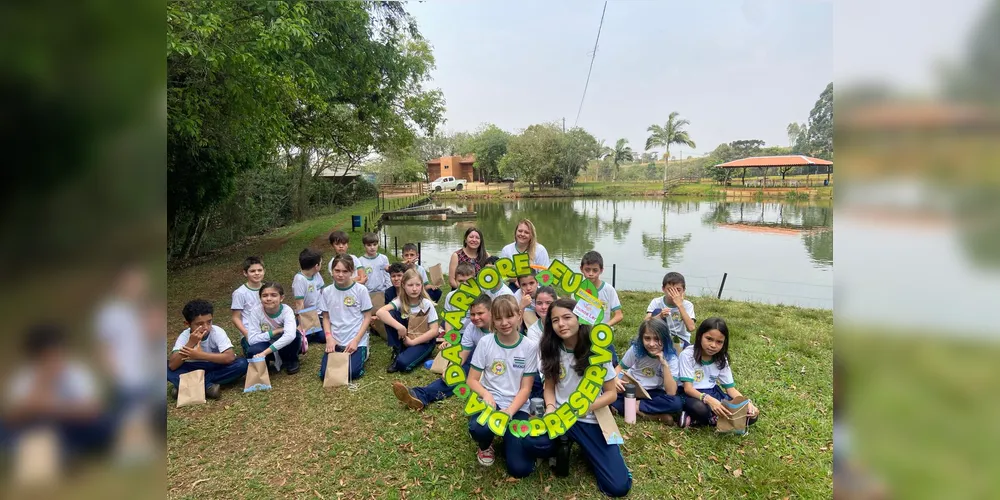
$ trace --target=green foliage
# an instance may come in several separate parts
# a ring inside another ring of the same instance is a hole
[[[810,114],[808,132],[808,145],[811,156],[833,161],[833,85],[831,81],[820,96]]]
[[[292,209],[297,219],[307,215],[314,180],[324,168],[351,171],[372,153],[411,148],[417,129],[432,135],[444,112],[441,91],[422,87],[435,63],[429,47],[400,3],[250,1],[222,3],[197,0],[189,2],[172,2],[167,5],[168,215],[171,245],[182,258],[192,254],[204,232],[206,214],[232,196],[240,173],[276,163],[279,149],[286,150],[284,167],[297,169],[291,194],[296,199]]]
[[[621,138],[616,143],[614,147],[601,147],[600,152],[601,156],[606,159],[610,159],[613,170],[612,183],[616,180],[620,172],[620,166],[622,163],[635,161],[636,155],[629,146],[627,139]]]
[[[511,138],[510,134],[493,124],[489,124],[467,139],[463,146],[467,153],[473,153],[476,158],[474,166],[488,182],[498,178],[501,160],[507,154],[509,142]]]
[[[500,163],[500,172],[505,176],[512,175],[524,182],[535,184],[548,184],[564,188],[571,188],[581,170],[592,160],[598,157],[600,145],[593,136],[581,128],[574,128],[566,132],[562,131],[560,126],[553,124],[538,124],[527,127],[521,134],[510,138],[507,154]]]

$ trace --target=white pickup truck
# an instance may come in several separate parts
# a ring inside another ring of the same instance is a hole
[[[466,184],[466,179],[457,179],[451,176],[444,176],[436,179],[430,183],[430,189],[435,192],[447,190],[454,191],[459,191],[463,190]]]

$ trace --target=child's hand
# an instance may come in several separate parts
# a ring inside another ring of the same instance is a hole
[[[718,416],[724,418],[731,418],[731,412],[718,400],[714,398],[706,398],[705,402],[713,412]]]
[[[352,354],[357,351],[360,339],[360,335],[355,340],[349,343],[346,347],[344,352],[348,354]]]
[[[618,393],[624,393],[625,391],[625,387],[623,379],[619,378],[615,378],[615,383],[616,389]]]
[[[193,348],[186,346],[181,348],[180,352],[184,360],[198,360],[201,353],[200,349]]]
[[[263,352],[259,353],[254,356],[253,355],[253,359],[261,359],[266,358],[267,354],[266,353],[262,351]]]
[[[669,317],[670,313],[669,309],[665,307],[665,308],[661,309],[661,311],[658,315],[660,319],[664,319],[665,320]]]
[[[334,341],[332,336],[328,336],[326,339],[326,343],[325,352],[327,353],[331,353],[335,352],[336,343]]]
[[[208,329],[204,326],[201,326],[196,329],[190,333],[189,339],[186,346],[190,348],[193,348],[201,342],[207,334]]]
[[[667,287],[667,295],[673,302],[677,307],[683,307],[684,295],[683,290],[679,287]]]
[[[490,408],[494,408],[497,406],[495,401],[492,395],[488,392],[486,392],[485,395],[481,395],[481,398],[484,403]]]
[[[407,335],[407,328],[401,326],[396,329],[400,339],[405,339]]]
[[[513,419],[515,412],[516,414],[516,410],[510,407],[500,410],[500,411],[508,415]]]
[[[747,413],[748,417],[754,417],[758,414],[759,410],[753,403],[751,400],[748,404],[748,411]]]
[[[415,339],[409,337],[404,335],[405,336],[401,339],[404,345],[409,347],[410,346],[416,345],[415,343]]]
[[[531,297],[526,294],[522,296],[520,305],[520,309],[524,310],[525,309],[531,305]]]

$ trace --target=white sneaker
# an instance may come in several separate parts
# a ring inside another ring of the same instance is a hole
[[[494,449],[492,445],[488,449],[484,450],[477,450],[477,459],[480,464],[484,466],[492,466],[494,462],[495,458]]]

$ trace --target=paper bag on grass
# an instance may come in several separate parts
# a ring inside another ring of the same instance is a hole
[[[626,384],[633,384],[636,388],[636,398],[641,400],[642,399],[651,399],[651,397],[638,381],[627,372],[623,368],[622,372],[623,378],[623,382]]]
[[[203,404],[206,402],[205,395],[205,370],[194,370],[180,375],[180,381],[178,391],[177,408],[198,404]]]
[[[319,317],[317,307],[310,307],[299,311],[299,330],[307,334],[322,331],[322,326]]]
[[[433,373],[443,375],[447,367],[449,362],[443,356],[443,352],[439,350],[433,361],[430,371]]]
[[[431,285],[437,287],[443,286],[443,274],[441,265],[440,263],[427,268],[428,277]]]
[[[350,354],[339,352],[327,353],[327,358],[326,371],[324,377],[323,384],[323,388],[347,386],[349,382],[350,364]]]
[[[248,367],[246,375],[244,392],[250,392],[268,390],[272,388],[270,381],[265,358],[252,358],[248,360]]]
[[[427,332],[429,328],[428,315],[426,312],[421,313],[415,311],[410,314],[407,325],[407,338],[414,339]]]
[[[372,317],[371,325],[375,330],[379,334],[385,339],[386,332],[384,323],[380,320],[377,319],[375,313],[385,305],[385,297],[383,292],[370,292],[370,298],[372,305],[372,311],[371,309]]]
[[[523,316],[523,320],[526,326],[530,327],[533,324],[538,321],[538,317],[534,311],[525,309]]]
[[[625,444],[617,425],[611,413],[609,408],[606,406],[594,411],[594,414],[597,419],[607,444]]]
[[[36,485],[51,484],[60,477],[60,446],[58,437],[55,431],[49,428],[41,428],[26,433],[19,438],[17,444],[14,477],[14,483],[20,485]]]
[[[749,400],[742,396],[729,400],[721,402],[731,413],[731,417],[717,417],[716,432],[741,435],[746,434],[748,418]]]

